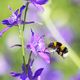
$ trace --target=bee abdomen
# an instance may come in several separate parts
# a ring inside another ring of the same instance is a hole
[[[62,51],[63,53],[67,53],[68,51],[67,47],[65,47]]]

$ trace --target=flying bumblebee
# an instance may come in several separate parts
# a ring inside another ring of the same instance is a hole
[[[63,57],[63,58],[67,56],[68,51],[67,47],[65,47],[62,43],[58,42],[54,41],[56,42],[53,42],[49,43],[48,48],[53,50],[59,54],[59,55]]]

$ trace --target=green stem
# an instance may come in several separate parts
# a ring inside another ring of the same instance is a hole
[[[31,60],[32,51],[31,50],[28,61],[28,66]]]
[[[23,64],[25,64],[26,66],[25,59],[25,54],[24,41],[24,34],[22,28],[23,27],[18,26],[19,28],[19,36],[21,41],[22,49],[23,62]]]
[[[25,57],[25,53],[24,46],[24,31],[23,33],[25,25],[24,23],[23,25],[23,27],[18,26],[19,28],[19,35],[21,40],[22,50],[23,62],[23,63],[26,67]],[[28,8],[29,2],[28,3],[27,1],[26,6],[24,17],[24,22],[26,21],[26,17]]]
[[[26,21],[26,17],[28,9],[29,3],[28,1],[26,4],[26,7],[24,15],[24,22]],[[25,25],[24,23],[23,25],[23,30],[24,32]]]
[[[28,65],[26,70],[28,70],[25,72],[28,72],[29,65],[31,60],[32,51],[31,50],[29,57],[27,65]]]

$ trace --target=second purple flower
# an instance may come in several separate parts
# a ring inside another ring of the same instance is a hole
[[[31,29],[31,34],[32,34],[30,42],[25,46],[29,49],[31,50],[29,51],[31,51],[36,55],[38,55],[44,59],[47,63],[50,63],[49,51],[46,49],[45,44],[43,39],[44,37],[44,35],[40,36],[37,34],[35,34]]]

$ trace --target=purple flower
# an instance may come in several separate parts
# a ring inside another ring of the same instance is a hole
[[[10,7],[8,8],[12,11],[12,15],[8,18],[2,21],[2,24],[6,25],[7,27],[3,29],[0,33],[0,36],[2,36],[2,34],[12,27],[14,26],[18,26],[20,24],[26,24],[35,23],[33,21],[29,22],[25,22],[22,20],[21,19],[22,13],[25,8],[24,4],[20,9],[21,10],[17,9],[17,10],[13,12],[11,8]]]
[[[73,42],[74,39],[74,35],[72,30],[67,26],[59,28],[59,31],[60,33],[67,43],[69,43],[69,44]]]
[[[38,34],[34,34],[34,33],[31,29],[32,36],[30,41],[29,44],[26,45],[26,47],[36,55],[38,55],[44,59],[47,63],[50,63],[49,51],[46,49],[45,44],[43,39],[44,35],[40,36]]]
[[[22,72],[20,73],[15,72],[11,72],[11,75],[14,77],[20,77],[21,80],[37,80],[38,78],[41,74],[43,70],[43,68],[41,68],[37,70],[36,70],[34,74],[33,73],[31,69],[31,66],[26,65],[26,69],[23,64],[22,67]],[[28,73],[27,70],[27,66],[28,68]]]
[[[47,3],[49,1],[47,0],[30,0],[30,1],[38,10],[39,11],[44,11],[43,7],[41,6]]]
[[[75,5],[80,5],[80,0],[71,0],[71,4],[72,3]]]
[[[78,73],[77,74],[77,75],[71,77],[70,80],[80,80],[80,72]]]
[[[64,76],[62,71],[58,70],[57,69],[52,67],[49,65],[45,68],[44,67],[43,75],[41,75],[42,80],[64,80]],[[54,67],[54,64],[53,65]]]
[[[5,56],[1,54],[0,55],[0,76],[2,76],[6,74],[8,74],[9,70],[10,70],[10,66],[8,62],[8,60],[6,60]]]
[[[63,76],[61,72],[57,70],[51,70],[47,72],[44,79],[43,78],[43,80],[47,79],[45,80],[63,80]]]
[[[47,0],[30,0],[33,4],[37,4],[42,5],[46,3],[47,2],[49,1]]]

